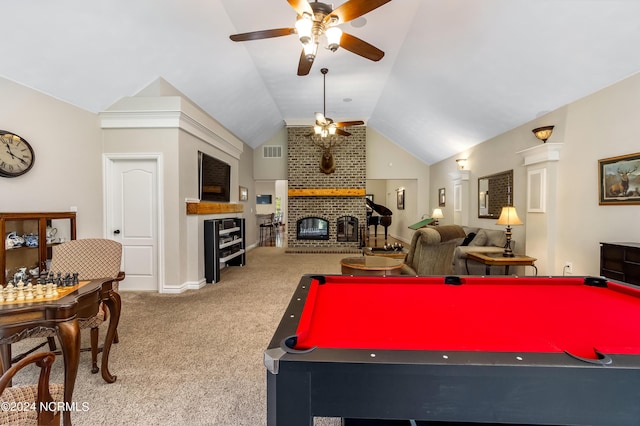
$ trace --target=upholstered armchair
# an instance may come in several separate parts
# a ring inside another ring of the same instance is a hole
[[[51,366],[55,360],[55,355],[49,351],[30,355],[13,365],[0,378],[0,399],[3,404],[16,404],[16,409],[0,409],[0,424],[5,425],[60,425],[60,412],[53,410],[56,406],[55,403],[63,401],[64,388],[63,384],[49,384]],[[34,363],[40,368],[40,372],[38,384],[28,385],[19,385],[8,387],[15,375],[21,370],[29,365]],[[53,409],[50,411],[38,409],[44,405]],[[32,404],[35,409],[18,409]]]
[[[113,290],[118,291],[118,282],[124,279],[125,273],[120,271],[122,254],[122,247],[120,243],[107,239],[80,239],[69,241],[53,247],[51,264],[49,270],[54,273],[78,273],[79,280],[89,280],[103,278],[113,278]],[[79,318],[78,321],[80,329],[91,329],[91,345],[92,373],[96,374],[99,370],[97,363],[97,355],[101,350],[98,345],[99,335],[99,327],[108,318],[108,310],[104,303],[100,303],[98,314],[89,318]],[[43,329],[39,332],[32,334],[31,337],[39,338],[46,337],[49,342],[50,350],[56,351],[55,339],[55,330]],[[118,343],[117,332],[113,342]]]
[[[416,230],[412,238],[411,244],[401,271],[402,275],[424,276],[433,275],[443,275],[452,274],[453,270],[452,266],[454,250],[459,245],[466,235],[462,227],[455,225],[444,225],[440,226],[429,226]]]
[[[102,278],[114,278],[113,286],[114,290],[118,291],[118,282],[124,279],[124,272],[121,272],[122,245],[114,240],[104,239],[77,239],[53,247],[52,258],[50,270],[55,273],[59,272],[66,273],[78,273],[79,280],[88,280]],[[101,303],[98,314],[91,318],[79,319],[80,329],[91,329],[91,335],[92,373],[96,373],[100,370],[97,365],[98,342],[100,325],[107,319],[107,310],[104,303]],[[117,343],[118,338],[116,333],[115,343]]]

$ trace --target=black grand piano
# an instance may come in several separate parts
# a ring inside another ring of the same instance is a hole
[[[386,207],[375,203],[366,197],[367,208],[367,227],[374,225],[374,236],[377,237],[377,226],[381,224],[384,228],[385,242],[387,239],[388,226],[390,226],[392,222],[392,211]],[[373,213],[377,213],[379,215],[374,215]]]

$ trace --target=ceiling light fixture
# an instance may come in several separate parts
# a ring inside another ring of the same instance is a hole
[[[548,140],[552,133],[554,128],[553,124],[552,126],[545,126],[534,129],[532,131],[536,137],[544,143]]]
[[[457,164],[459,169],[463,171],[467,163],[467,159],[465,158],[459,158],[461,159],[456,159]]]
[[[312,63],[316,55],[321,36],[325,35],[328,49],[334,52],[339,48],[342,35],[342,30],[336,26],[339,22],[339,18],[334,15],[330,15],[332,11],[331,7],[323,3],[315,2],[310,5],[318,19],[307,12],[303,13],[295,23],[295,28],[304,50],[305,58]]]
[[[326,75],[328,71],[327,67],[320,70],[323,75],[323,113],[315,112],[315,123],[313,127],[314,132],[309,136],[316,136],[321,138],[325,138],[336,135],[343,136],[348,136],[351,134],[341,129],[344,127],[362,125],[364,121],[357,121],[335,122],[330,118],[326,116]]]

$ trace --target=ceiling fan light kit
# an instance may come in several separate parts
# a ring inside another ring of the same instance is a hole
[[[306,0],[287,0],[294,9],[298,16],[293,28],[283,28],[257,31],[232,35],[230,39],[237,42],[255,40],[297,34],[303,48],[301,54],[298,69],[298,76],[308,75],[316,55],[321,36],[325,36],[327,49],[335,52],[340,47],[364,58],[374,61],[379,61],[384,56],[384,52],[372,45],[354,36],[343,32],[337,25],[351,21],[391,1],[392,0],[348,0],[334,10],[331,5],[316,1],[311,3]]]

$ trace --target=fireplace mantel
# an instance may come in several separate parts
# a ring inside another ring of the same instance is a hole
[[[308,188],[306,189],[288,189],[288,197],[364,197],[366,193],[366,188]]]
[[[230,213],[243,213],[243,204],[226,203],[206,202],[186,202],[186,211],[188,215],[194,214],[199,215],[213,214]]]

